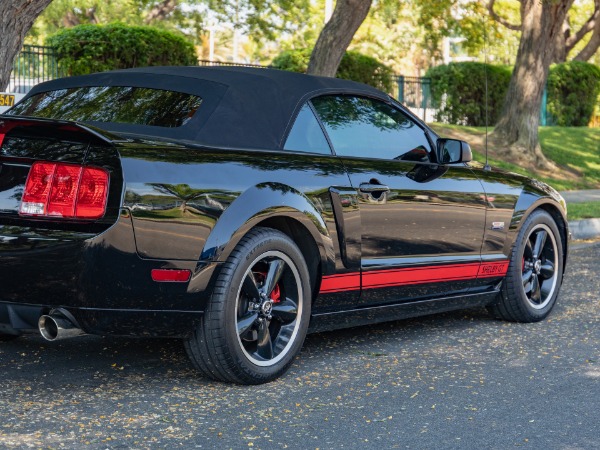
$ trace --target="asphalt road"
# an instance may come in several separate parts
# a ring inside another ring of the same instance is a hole
[[[137,449],[149,448],[358,449],[370,448],[457,449],[595,449],[600,447],[600,268],[597,263],[600,243],[574,247],[559,302],[550,318],[542,323],[524,325],[491,320],[482,309],[309,336],[299,359],[286,376],[266,386],[246,387],[207,382],[194,374],[178,341],[85,337],[49,344],[34,336],[0,344],[0,448]]]

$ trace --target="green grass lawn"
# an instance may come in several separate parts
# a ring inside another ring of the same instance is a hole
[[[568,214],[569,220],[576,220],[592,218],[600,218],[600,202],[586,202],[582,203],[568,203]]]
[[[555,176],[544,175],[521,167],[506,161],[490,158],[489,163],[493,166],[506,170],[537,178],[560,190],[595,189],[600,188],[600,129],[580,127],[541,127],[539,132],[542,149],[545,156],[556,163],[560,168],[571,169],[567,177],[560,173]],[[467,141],[480,141],[485,134],[485,127],[470,127],[441,124],[430,124],[439,135],[453,137],[459,134],[461,138]],[[474,160],[482,162],[486,160],[481,147],[473,146]]]

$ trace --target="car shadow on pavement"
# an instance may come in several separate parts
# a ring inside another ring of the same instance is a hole
[[[47,343],[41,336],[27,335],[13,341],[0,343],[0,353],[6,380],[23,380],[38,381],[42,378],[48,387],[70,383],[82,386],[98,385],[98,381],[133,377],[142,380],[148,375],[154,380],[178,379],[179,382],[212,383],[198,375],[189,362],[180,339],[147,339],[116,337],[85,336]],[[448,333],[460,336],[463,332],[472,333],[474,324],[486,321],[501,323],[490,318],[486,311],[477,309],[448,313],[333,331],[312,334],[307,337],[302,351],[292,367],[290,375],[284,375],[283,379],[300,376],[332,362],[343,364],[345,358],[363,357],[368,358],[398,353],[399,349],[409,346],[424,349],[441,339],[446,340]]]

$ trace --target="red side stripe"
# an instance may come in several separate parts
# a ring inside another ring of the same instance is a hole
[[[479,263],[471,263],[473,264],[433,266],[405,269],[400,269],[363,273],[363,283],[362,287],[365,289],[392,286],[396,286],[458,280],[471,279],[476,279],[480,265]]]
[[[509,263],[508,261],[497,261],[495,262],[473,263],[431,266],[363,272],[362,281],[362,288],[366,289],[430,283],[484,278],[501,277],[506,275]],[[361,279],[360,272],[352,272],[347,274],[323,276],[320,293],[328,293],[358,290],[361,286]]]
[[[339,292],[352,290],[356,290],[360,289],[360,272],[352,273],[338,275],[324,276],[322,280],[320,292],[322,293]]]

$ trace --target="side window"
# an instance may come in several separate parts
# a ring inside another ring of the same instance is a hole
[[[308,152],[321,153],[331,155],[331,150],[322,130],[313,112],[307,102],[300,111],[290,132],[284,146],[285,150],[301,151]]]
[[[319,97],[311,100],[317,112],[325,127],[337,155],[344,156],[364,157],[401,160],[417,162],[428,162],[431,148],[423,129],[400,111],[385,103],[374,99],[340,95]]]

